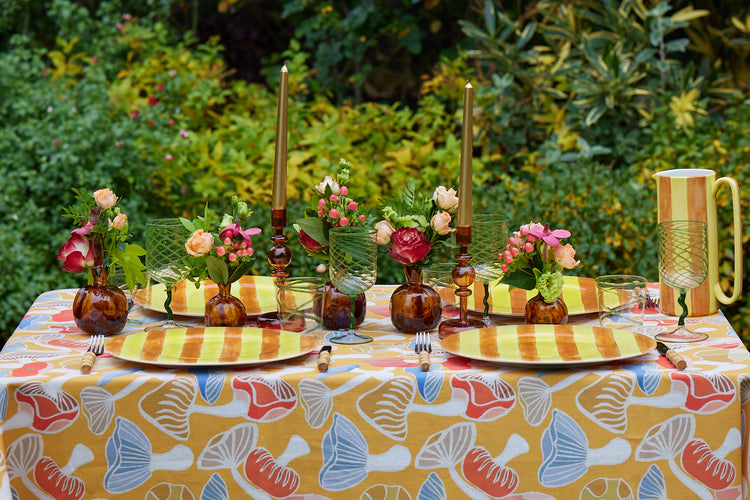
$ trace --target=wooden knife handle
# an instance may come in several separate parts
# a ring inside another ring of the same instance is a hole
[[[687,367],[687,362],[683,356],[677,352],[671,349],[669,349],[666,354],[667,359],[679,370],[683,370]]]
[[[80,366],[80,370],[82,374],[89,374],[91,371],[93,366],[96,359],[95,353],[91,351],[87,351],[82,357]]]
[[[321,351],[318,356],[317,368],[321,372],[326,372],[329,366],[330,362],[330,355],[331,357],[330,351]]]
[[[420,367],[422,371],[429,371],[430,367],[430,353],[427,351],[421,351],[419,354],[419,361]]]

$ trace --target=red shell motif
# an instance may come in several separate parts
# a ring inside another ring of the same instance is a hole
[[[463,474],[467,480],[488,494],[493,497],[504,497],[514,491],[518,485],[519,480],[516,472],[511,468],[495,463],[490,455],[484,447],[473,447],[466,455],[463,461]]]
[[[245,472],[248,479],[268,494],[274,497],[286,497],[294,493],[299,486],[300,480],[299,476],[295,470],[285,466],[279,465],[267,450],[263,448],[254,448],[249,454],[245,464]]]
[[[85,486],[82,480],[79,478],[71,476],[62,472],[54,460],[48,457],[42,457],[36,464],[34,470],[34,479],[41,489],[57,500],[80,500],[83,496],[85,492]]]
[[[495,377],[487,378],[479,374],[467,373],[469,374],[458,374],[451,379],[451,385],[454,389],[454,396],[467,401],[466,417],[484,421],[495,419],[507,413],[515,405],[516,397],[512,387],[501,379]]]
[[[708,487],[714,490],[721,490],[730,487],[736,478],[736,468],[732,463],[715,455],[705,441],[701,439],[694,439],[687,444],[682,454],[682,464],[685,470]]]
[[[48,392],[40,382],[31,382],[21,386],[16,392],[15,396],[19,403],[27,404],[32,410],[32,426],[35,430],[52,433],[62,430],[75,420],[79,412],[79,406],[75,398],[62,391],[54,394]]]
[[[287,382],[281,379],[272,379],[254,376],[241,376],[233,378],[232,385],[237,397],[248,402],[248,417],[258,421],[272,421],[281,418],[294,409],[297,403],[297,396],[292,386]]]

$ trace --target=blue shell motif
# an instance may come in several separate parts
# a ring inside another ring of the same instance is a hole
[[[107,464],[107,471],[104,477],[104,485],[108,492],[117,494],[126,492],[144,483],[151,475],[151,445],[145,434],[134,424],[125,418],[116,416],[115,430],[106,443],[105,453]]]
[[[423,484],[421,485],[417,494],[417,500],[447,500],[447,496],[445,490],[445,486],[437,473],[431,472]]]
[[[329,431],[324,435],[321,446],[323,457],[323,465],[319,474],[319,483],[324,489],[332,491],[340,491],[352,487],[366,478],[368,474],[367,465],[369,450],[366,441],[361,433],[353,423],[343,415],[336,413],[333,416],[333,423]]]
[[[6,385],[2,385],[0,388],[0,420],[5,421],[6,419],[7,408],[8,398],[8,390]]]
[[[30,330],[43,329],[45,324],[52,319],[50,315],[30,315],[23,318],[20,322],[18,326],[18,330]]]
[[[206,484],[203,488],[200,495],[199,500],[229,500],[229,493],[225,482],[218,473],[213,473]]]
[[[193,369],[188,371],[194,374],[198,383],[200,393],[204,400],[210,404],[215,403],[219,398],[224,385],[225,378],[223,374],[215,370],[201,369]]]
[[[623,366],[624,369],[629,370],[635,373],[637,379],[637,383],[640,389],[647,395],[652,395],[658,387],[661,379],[661,372],[653,363],[639,363],[637,364],[627,365]]]
[[[657,465],[652,464],[649,468],[644,476],[642,477],[638,487],[637,494],[639,500],[667,500],[665,479],[663,474]]]
[[[588,438],[581,428],[573,419],[563,412],[553,408],[550,426],[543,432],[541,444],[543,457],[543,462],[539,470],[538,477],[539,483],[546,487],[558,487],[572,483],[584,475],[587,469],[586,462],[588,451]]]
[[[444,378],[438,371],[430,371],[424,372],[418,367],[409,367],[404,369],[405,371],[414,375],[416,380],[419,393],[427,403],[433,403],[438,396],[442,386]]]

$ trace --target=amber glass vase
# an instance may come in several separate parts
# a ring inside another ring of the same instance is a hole
[[[73,313],[76,324],[82,331],[92,334],[112,334],[121,331],[126,324],[128,311],[128,303],[125,293],[120,289],[108,283],[108,266],[98,266],[92,269],[93,283],[79,289],[74,299],[73,306]]]
[[[330,281],[324,285],[323,310],[323,328],[330,330],[340,330],[349,328],[350,318],[350,297],[336,289]],[[366,297],[363,292],[355,297],[355,326],[361,325],[365,319],[366,311]]]
[[[231,294],[231,283],[217,283],[219,293],[215,296],[206,302],[204,313],[204,321],[206,326],[218,326],[237,327],[244,326],[247,321],[246,309],[241,300]]]
[[[567,307],[562,297],[559,297],[551,303],[546,302],[540,293],[527,302],[525,308],[525,320],[526,324],[567,324],[568,318],[568,312]]]
[[[390,300],[390,307],[391,321],[395,328],[404,333],[413,333],[431,330],[437,326],[440,321],[442,313],[442,305],[440,297],[437,291],[422,282],[422,271],[412,266],[405,266],[405,275],[408,283],[399,286],[393,293]]]

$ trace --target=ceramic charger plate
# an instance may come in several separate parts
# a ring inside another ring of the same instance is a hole
[[[594,313],[599,311],[595,280],[591,278],[570,276],[564,276],[563,292],[562,294],[570,315]],[[526,290],[518,288],[511,289],[508,285],[500,283],[491,283],[488,300],[489,313],[501,315],[523,317],[526,302],[537,294],[537,290]],[[468,309],[475,312],[484,313],[484,286],[480,283],[475,282],[470,288],[472,292],[468,299]],[[448,303],[458,305],[459,302],[453,287],[442,287],[438,291],[442,299]]]
[[[482,328],[463,331],[441,340],[442,347],[450,353],[478,360],[521,366],[540,365],[559,367],[571,367],[602,363],[636,357],[655,349],[656,343],[652,337],[631,331],[597,327],[573,325],[538,325],[513,325]]]
[[[275,288],[273,278],[269,276],[243,276],[236,282],[232,284],[232,294],[240,299],[245,306],[247,315],[254,315],[277,310],[275,299]],[[205,302],[218,294],[218,286],[210,280],[205,281],[197,288],[191,281],[183,280],[174,285],[172,292],[172,301],[170,306],[174,314],[195,317],[204,317]],[[166,297],[166,287],[162,284],[154,284],[154,285],[138,290],[133,298],[135,302],[150,310],[166,313],[164,305]]]
[[[317,339],[297,332],[249,327],[189,327],[185,328],[156,329],[107,338],[105,349],[112,355],[124,360],[169,367],[194,367],[248,365],[260,364],[289,359],[309,353],[317,347]]]

